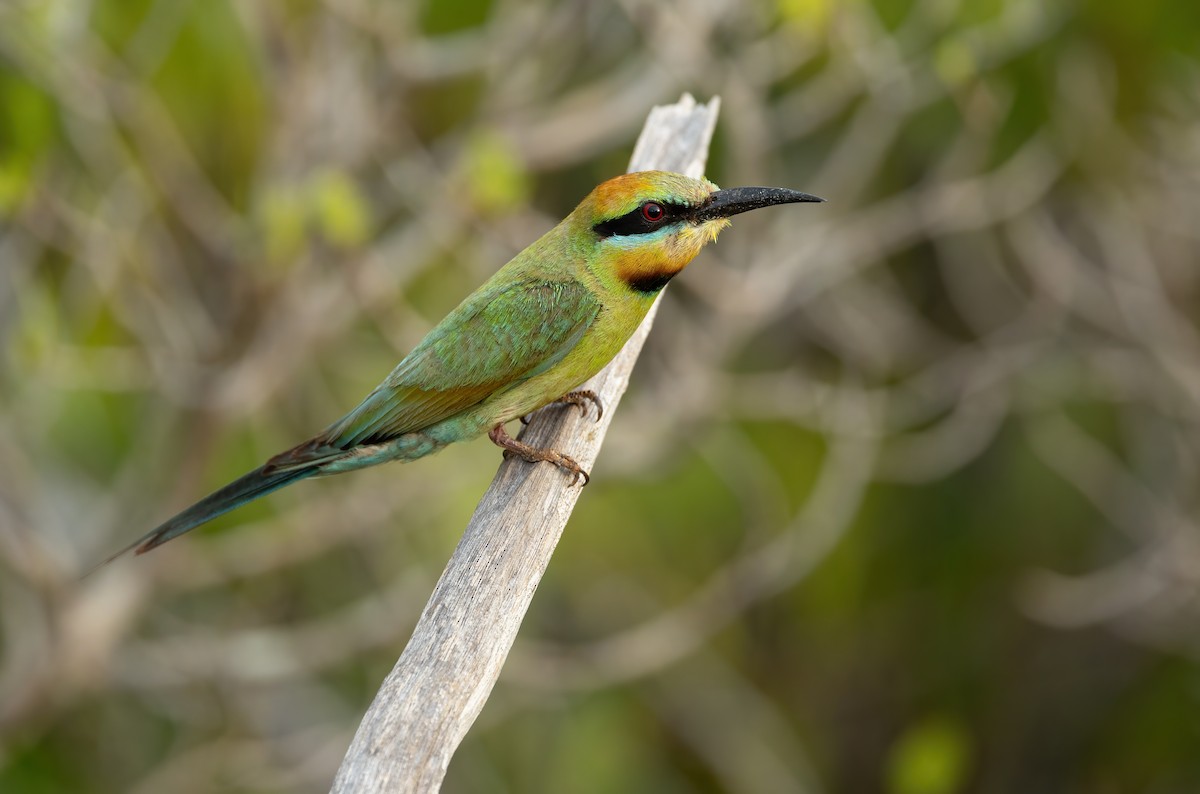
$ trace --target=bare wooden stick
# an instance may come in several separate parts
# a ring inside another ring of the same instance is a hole
[[[506,459],[477,508],[421,616],[410,641],[363,718],[333,784],[332,792],[433,792],[439,789],[452,755],[485,704],[514,641],[526,611],[582,489],[555,466]],[[600,422],[571,406],[554,407],[538,413],[520,437],[526,442],[563,451],[590,471],[654,318],[657,303],[612,363],[584,386],[599,395],[605,410]],[[677,104],[652,109],[631,159],[630,171],[661,169],[701,177],[719,107],[718,97],[701,106],[686,93]]]

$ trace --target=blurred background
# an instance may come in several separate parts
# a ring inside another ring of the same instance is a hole
[[[183,506],[345,413],[461,298],[626,163],[647,110],[687,92],[723,100],[708,175],[722,185],[785,185],[827,197],[826,205],[744,215],[672,285],[603,451],[491,701],[451,764],[446,792],[1192,792],[1200,790],[1200,333],[1200,6],[1191,0],[1039,2],[1035,0],[708,1],[384,0],[7,0],[0,5],[0,784],[4,792],[325,792],[365,708],[399,651],[501,456],[483,439],[426,460],[298,485],[181,540],[80,581],[80,572]]]

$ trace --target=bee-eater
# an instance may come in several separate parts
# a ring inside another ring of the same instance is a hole
[[[533,448],[508,436],[503,424],[553,402],[573,403],[586,410],[587,401],[599,403],[594,393],[573,391],[612,359],[641,322],[661,289],[730,223],[729,216],[776,204],[823,201],[809,194],[782,188],[746,187],[722,190],[711,182],[661,170],[624,174],[600,184],[559,224],[521,252],[450,312],[355,409],[314,437],[269,459],[266,463],[187,508],[110,558],[135,548],[139,555],[243,504],[302,479],[344,472],[394,460],[408,461],[434,453],[450,443],[487,434],[495,444],[531,462],[550,461],[586,483],[588,474],[571,458],[554,450]]]

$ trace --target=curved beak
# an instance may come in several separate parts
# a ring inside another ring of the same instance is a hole
[[[810,194],[783,188],[761,187],[741,187],[729,189],[718,190],[710,195],[708,201],[695,212],[694,220],[705,221],[728,217],[755,209],[780,204],[806,202],[824,202],[822,198]]]

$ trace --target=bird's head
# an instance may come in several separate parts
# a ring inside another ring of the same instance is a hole
[[[590,258],[600,278],[621,282],[637,292],[655,294],[730,223],[729,216],[775,204],[824,201],[809,194],[782,188],[747,187],[722,190],[706,179],[695,179],[676,173],[661,171],[643,171],[615,177],[597,186],[573,213],[576,228],[588,241],[597,255]]]

